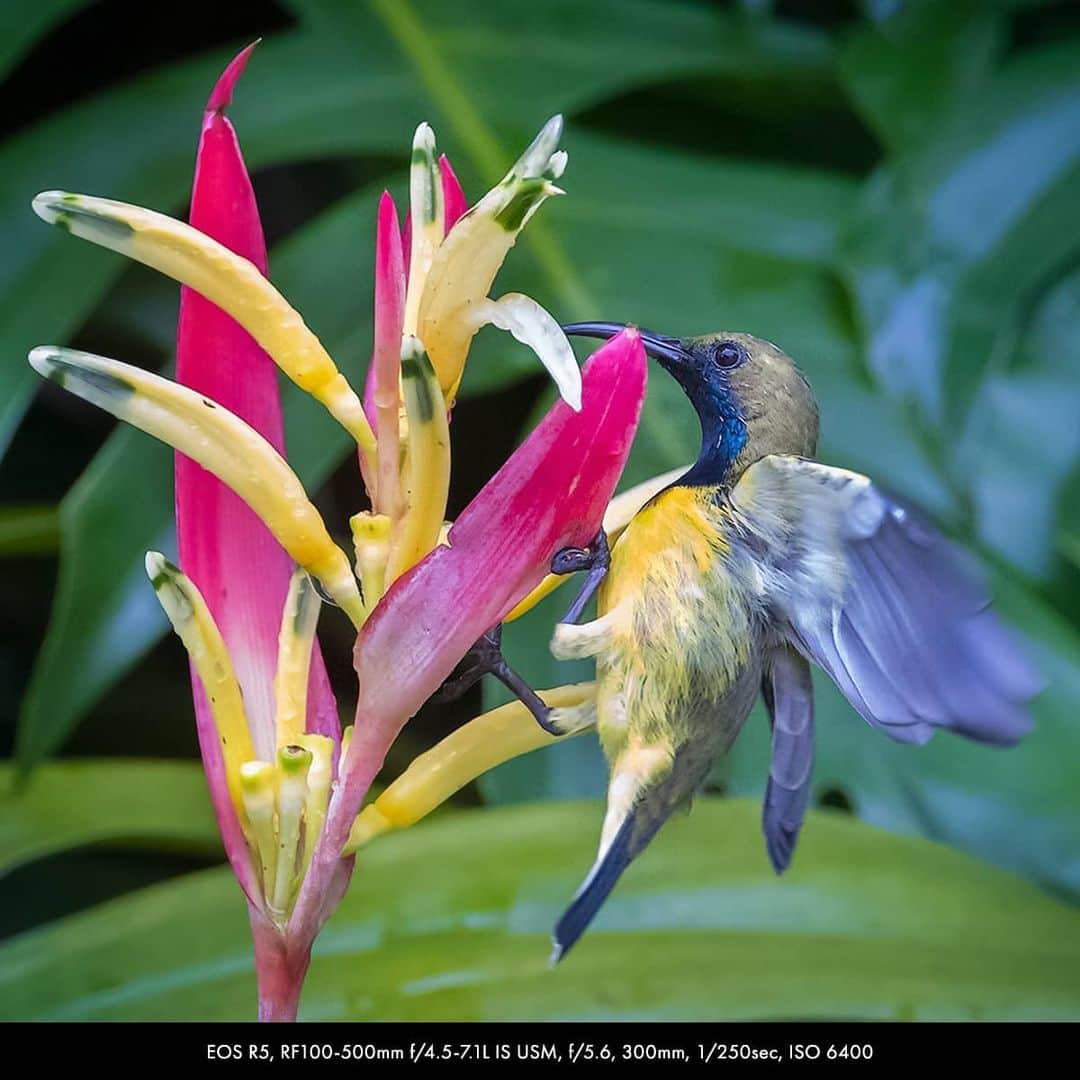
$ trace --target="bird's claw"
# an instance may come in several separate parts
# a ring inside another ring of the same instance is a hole
[[[576,599],[561,621],[563,623],[576,623],[586,605],[600,585],[607,573],[610,563],[610,551],[606,534],[602,528],[586,548],[565,548],[556,553],[551,562],[551,572],[559,575],[572,573],[581,570],[589,570],[588,575]]]
[[[455,672],[430,698],[433,703],[444,704],[457,700],[482,678],[485,674],[492,673],[499,662],[504,662],[501,650],[502,623],[498,623],[474,643],[458,665]]]
[[[510,668],[503,655],[501,645],[502,623],[491,629],[475,642],[459,666],[459,673],[448,680],[430,699],[435,702],[443,703],[457,699],[487,673],[494,675],[525,705],[542,729],[556,737],[561,733],[551,721],[552,710],[520,676]]]
[[[568,547],[560,550],[553,556],[550,566],[551,573],[562,576],[584,570],[590,570],[600,564],[607,566],[610,556],[606,534],[602,528],[588,546],[580,548]]]

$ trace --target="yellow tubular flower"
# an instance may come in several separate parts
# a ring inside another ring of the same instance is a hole
[[[344,852],[351,853],[384,832],[404,828],[416,823],[477,777],[512,758],[583,732],[595,722],[595,684],[591,682],[566,686],[539,692],[541,699],[556,710],[552,718],[565,734],[557,738],[543,730],[521,702],[515,701],[485,713],[459,728],[430,750],[416,758],[402,775],[358,815]]]
[[[332,775],[334,744],[332,738],[316,734],[305,734],[298,737],[297,744],[311,752],[311,762],[307,777],[307,789],[304,807],[304,847],[302,861],[301,878],[310,863],[316,842],[321,834],[327,811]]]
[[[298,859],[301,823],[308,792],[307,778],[312,761],[312,753],[303,746],[291,745],[280,748],[278,752],[278,798],[277,861],[273,887],[267,894],[271,911],[280,916],[289,911],[294,885],[297,880],[300,867]]]
[[[153,211],[112,200],[51,190],[35,197],[32,206],[41,218],[87,240],[141,262],[190,287],[227,312],[244,327],[290,379],[321,402],[357,441],[372,476],[376,475],[376,442],[361,402],[311,329],[252,263],[188,225]]]
[[[175,631],[185,646],[206,693],[220,740],[227,784],[235,806],[242,815],[245,808],[240,778],[241,765],[255,757],[240,690],[225,642],[201,594],[193,582],[158,552],[149,552],[145,559],[146,570],[159,601]]]
[[[550,196],[563,193],[551,181],[558,178],[565,166],[565,153],[556,149],[562,130],[562,117],[553,117],[501,182],[457,222],[435,254],[420,304],[418,334],[429,354],[448,404],[453,404],[461,378],[470,342],[480,325],[470,307],[487,297],[497,273],[520,232],[537,208]]]
[[[321,581],[332,599],[343,608],[357,627],[367,616],[348,557],[331,539],[322,519],[293,471],[263,437],[232,413],[191,390],[130,365],[70,349],[49,346],[33,349],[29,362],[43,376],[180,451],[209,470],[246,502],[298,564]]]
[[[387,564],[390,548],[391,520],[387,515],[362,510],[349,519],[353,538],[357,572],[360,578],[366,607],[372,611],[385,592]]]
[[[283,610],[278,642],[277,668],[274,683],[276,710],[276,724],[277,746],[281,747],[297,743],[305,731],[311,654],[321,607],[321,600],[308,574],[298,567],[293,573]]]
[[[428,123],[420,123],[414,136],[410,174],[410,202],[412,233],[408,284],[403,329],[403,336],[414,336],[417,331],[420,303],[436,251],[443,240],[445,225],[445,212],[441,179],[436,154],[434,133]]]
[[[402,382],[407,417],[406,488],[406,509],[399,532],[395,538],[388,575],[391,582],[430,552],[438,542],[445,516],[450,476],[450,447],[447,410],[443,395],[431,364],[419,340],[413,337],[403,340],[401,363]]]
[[[653,477],[614,497],[608,505],[603,521],[603,527],[609,543],[613,543],[641,508],[657,494],[680,478],[690,466],[684,466]],[[560,587],[571,576],[549,574],[504,617],[504,622],[513,621],[530,610],[538,603]]]
[[[243,763],[240,770],[240,782],[249,835],[257,856],[264,895],[268,897],[275,884],[277,859],[277,837],[275,827],[276,771],[269,762],[255,760]]]

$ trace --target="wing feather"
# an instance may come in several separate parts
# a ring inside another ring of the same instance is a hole
[[[775,871],[780,874],[789,866],[810,797],[814,747],[813,724],[813,691],[809,666],[806,660],[791,649],[781,647],[772,654],[763,678],[762,690],[772,723],[772,757],[763,806],[763,827],[768,855]]]
[[[877,490],[865,476],[792,457],[770,456],[750,467],[731,496],[758,560],[764,551],[763,600],[780,633],[802,654],[827,672],[853,707],[871,724],[901,742],[925,743],[939,726],[989,744],[1013,745],[1031,729],[1028,702],[1041,685],[1017,639],[992,612],[979,571],[967,555]]]

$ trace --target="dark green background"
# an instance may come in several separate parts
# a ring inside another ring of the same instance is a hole
[[[619,889],[588,939],[556,974],[544,973],[545,933],[589,862],[599,804],[550,805],[602,793],[604,767],[591,736],[511,764],[485,778],[436,823],[381,842],[360,860],[350,897],[323,937],[301,1015],[350,1017],[691,1016],[1080,1017],[1080,215],[1080,14],[1074,4],[1029,2],[718,3],[600,0],[187,3],[153,19],[142,3],[12,2],[0,10],[0,447],[0,739],[11,758],[0,783],[0,1013],[11,1016],[250,1016],[254,990],[240,895],[223,870],[196,756],[185,659],[140,572],[144,550],[171,546],[171,455],[34,377],[24,360],[31,345],[58,341],[166,371],[171,363],[178,290],[151,272],[47,229],[28,210],[34,192],[59,186],[184,214],[202,103],[231,53],[263,34],[232,108],[271,241],[271,275],[358,384],[369,348],[375,199],[386,185],[403,201],[409,140],[417,121],[431,121],[473,199],[495,180],[551,112],[567,114],[567,197],[546,204],[499,278],[564,318],[631,320],[670,333],[747,329],[781,343],[807,370],[823,407],[822,459],[868,472],[984,560],[1001,613],[1024,633],[1046,681],[1033,736],[1007,754],[940,736],[928,748],[897,747],[869,729],[821,682],[815,802],[792,873],[778,882],[767,868],[754,808],[766,771],[766,726],[756,714],[697,811],[670,826]],[[488,330],[477,341],[454,420],[452,513],[477,490],[552,396],[531,355]],[[291,457],[335,532],[363,500],[343,434],[291,389],[286,396]],[[656,375],[627,476],[634,481],[691,459],[695,421],[674,386]],[[506,630],[510,657],[538,686],[570,681],[583,672],[547,657],[546,639],[563,597]],[[393,749],[386,777],[482,706],[479,690],[453,708],[425,708]],[[329,611],[320,631],[344,716],[353,698],[348,628]]]

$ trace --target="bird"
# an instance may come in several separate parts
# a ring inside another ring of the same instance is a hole
[[[553,931],[553,966],[582,936],[623,873],[678,808],[688,805],[718,758],[731,748],[760,693],[771,724],[771,760],[761,816],[767,855],[777,874],[790,865],[811,792],[814,739],[813,665],[822,670],[867,723],[900,743],[923,744],[941,727],[981,743],[1012,747],[1032,729],[1029,703],[1042,687],[1019,640],[989,608],[986,589],[973,559],[863,475],[816,461],[820,413],[809,382],[786,352],[768,340],[735,331],[680,338],[639,330],[646,352],[678,382],[701,422],[701,453],[684,475],[644,505],[608,551],[602,533],[590,547],[560,552],[552,566],[560,572],[589,569],[586,586],[552,636],[551,651],[559,659],[592,658],[596,663],[597,730],[611,773],[596,862]],[[623,324],[590,322],[565,325],[566,334],[610,339]],[[593,592],[597,595],[597,618],[577,623]]]

